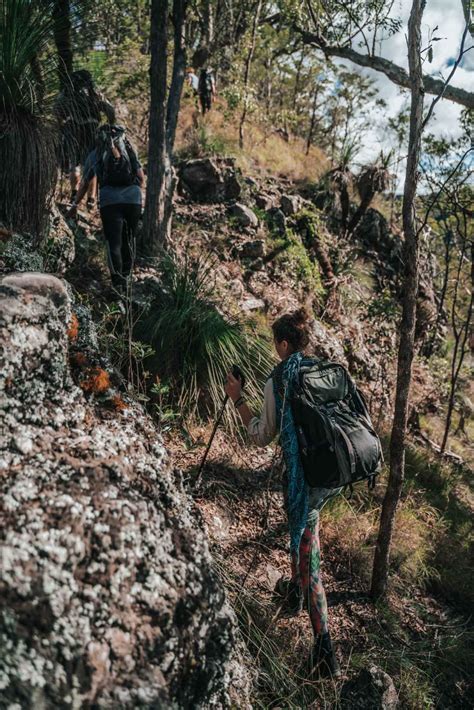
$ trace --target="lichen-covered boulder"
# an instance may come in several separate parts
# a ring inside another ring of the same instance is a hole
[[[240,661],[234,616],[227,605],[209,553],[201,521],[178,473],[170,469],[161,440],[138,404],[132,404],[118,413],[111,413],[86,400],[69,374],[67,329],[72,315],[65,283],[45,274],[15,274],[0,280],[1,404],[1,480],[0,683],[1,707],[36,708],[220,708],[249,706],[249,675]]]

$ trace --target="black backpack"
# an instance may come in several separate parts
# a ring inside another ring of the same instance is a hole
[[[97,174],[100,185],[117,186],[128,186],[134,184],[136,180],[136,173],[132,166],[131,157],[133,153],[133,149],[125,136],[125,129],[119,126],[113,126],[105,125],[100,128],[99,132],[97,154]],[[113,151],[113,146],[119,151],[120,156],[116,157]]]
[[[213,76],[212,72],[208,71],[202,71],[199,80],[198,89],[199,93],[204,95],[208,95],[212,93],[213,83]]]
[[[304,358],[301,363],[297,385],[293,387],[289,400],[297,432],[300,455],[306,481],[310,487],[336,488],[348,485],[352,490],[352,483],[367,480],[370,488],[375,485],[375,477],[380,471],[383,460],[381,443],[374,429],[362,394],[357,388],[346,369],[339,364],[312,358]]]

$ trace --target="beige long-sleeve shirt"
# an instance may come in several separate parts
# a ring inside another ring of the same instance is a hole
[[[247,428],[250,439],[253,443],[259,446],[265,446],[271,442],[277,434],[276,410],[276,406],[273,388],[273,381],[270,377],[266,383],[264,390],[264,401],[262,413],[259,417],[255,416],[250,421]]]

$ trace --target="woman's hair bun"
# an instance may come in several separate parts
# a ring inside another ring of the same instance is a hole
[[[302,326],[308,323],[310,317],[307,311],[303,306],[289,314],[296,326]]]
[[[279,342],[286,340],[290,343],[294,350],[303,350],[308,344],[310,339],[309,335],[310,331],[310,326],[311,316],[304,307],[295,310],[282,316],[273,323],[272,328],[275,339]]]

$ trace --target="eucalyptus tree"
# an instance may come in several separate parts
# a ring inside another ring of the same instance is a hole
[[[187,0],[160,0],[152,0],[151,7],[150,38],[150,93],[148,173],[142,242],[142,248],[153,253],[169,242],[171,230],[172,202],[176,181],[172,163],[172,157],[180,103],[186,68],[186,48],[184,38],[184,31],[188,6]],[[170,13],[173,30],[173,53],[171,61],[169,55],[169,35]],[[171,63],[171,80],[168,85],[168,63]]]
[[[381,48],[385,39],[403,30],[402,22],[395,14],[396,5],[395,0],[353,0],[349,3],[342,0],[330,0],[323,2],[312,0],[302,3],[291,0],[283,0],[279,3],[281,12],[274,16],[274,21],[289,23],[300,36],[303,43],[319,49],[326,58],[336,57],[348,60],[362,67],[373,69],[383,74],[395,84],[406,89],[411,89],[411,75],[405,68],[393,61],[381,56]],[[445,98],[468,108],[474,108],[474,93],[426,73],[422,73],[422,85],[425,93]],[[455,0],[461,5],[466,18],[466,24],[462,39],[459,55],[451,70],[450,77],[469,48],[465,43],[469,32],[473,33],[472,10],[470,0]],[[428,59],[433,49],[433,45],[439,38],[433,35],[429,47],[425,48]]]

